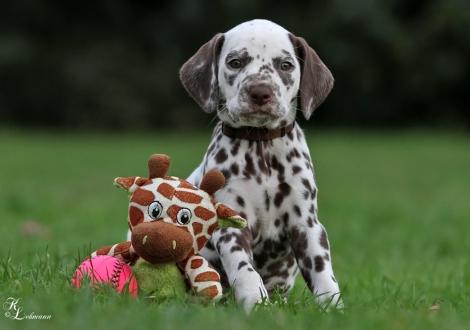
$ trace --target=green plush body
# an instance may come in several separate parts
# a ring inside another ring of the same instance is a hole
[[[139,288],[139,292],[146,297],[154,300],[160,302],[176,298],[183,298],[188,290],[183,276],[175,263],[156,264],[152,264],[140,258],[133,267],[133,272],[137,280]]]

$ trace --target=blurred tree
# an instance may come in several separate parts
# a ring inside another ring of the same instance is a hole
[[[222,32],[243,21],[255,18],[267,18],[306,38],[318,52],[334,73],[336,86],[331,96],[315,115],[313,122],[329,125],[380,126],[428,125],[470,125],[470,99],[468,91],[470,72],[470,2],[466,0],[404,0],[292,1],[256,0],[194,1],[190,0],[156,1],[97,1],[19,0],[1,3],[0,14],[0,122],[24,126],[83,127],[119,129],[140,127],[157,128],[168,126],[208,126],[209,119],[185,93],[178,80],[178,67],[216,32]]]

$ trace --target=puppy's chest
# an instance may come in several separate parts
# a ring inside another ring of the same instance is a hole
[[[216,129],[212,140],[205,157],[204,165],[206,171],[215,168],[221,170],[229,183],[233,184],[233,181],[255,181],[257,184],[269,187],[282,182],[290,182],[301,176],[307,177],[311,174],[313,170],[309,153],[302,131],[296,126],[294,130],[290,132],[284,137],[266,141],[252,141],[237,139],[233,139],[223,135],[220,128]]]
[[[216,168],[222,171],[226,178],[226,187],[216,196],[226,202],[233,203],[237,210],[244,213],[254,234],[264,233],[265,237],[276,239],[277,233],[284,231],[284,223],[288,222],[288,217],[292,219],[300,215],[299,209],[307,209],[315,203],[316,189],[310,155],[301,131],[297,126],[294,131],[284,137],[268,141],[233,140],[216,131],[214,138],[207,152],[204,165],[205,171]]]

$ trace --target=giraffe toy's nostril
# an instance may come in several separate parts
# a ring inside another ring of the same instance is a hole
[[[174,251],[176,248],[177,243],[174,239],[172,242],[173,248]]]
[[[145,245],[148,237],[149,236],[145,235],[142,240],[142,244]]]

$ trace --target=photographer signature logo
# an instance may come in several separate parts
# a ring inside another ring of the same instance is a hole
[[[40,314],[36,314],[32,312],[28,314],[23,312],[23,308],[20,303],[21,298],[9,297],[3,304],[3,308],[5,312],[4,315],[7,318],[15,320],[50,320],[53,316],[49,314],[45,315]]]

